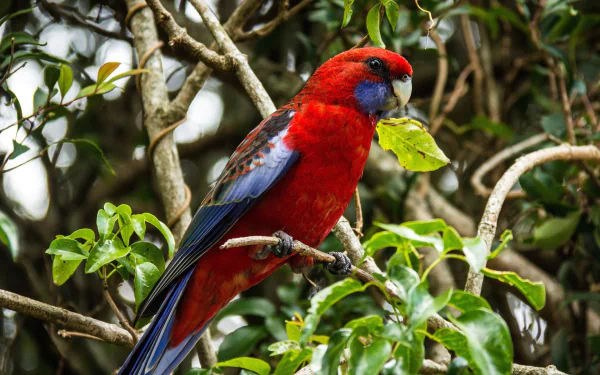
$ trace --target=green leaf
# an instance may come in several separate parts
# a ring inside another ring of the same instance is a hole
[[[405,335],[399,343],[394,351],[393,355],[398,361],[397,366],[403,371],[399,374],[416,374],[422,366],[425,354],[424,342],[425,336],[424,334],[407,329]],[[426,330],[426,325],[423,325],[418,329],[422,330]]]
[[[80,91],[75,98],[80,98],[95,95],[101,95],[109,92],[116,88],[117,86],[111,83],[107,82],[100,85],[99,86],[95,84],[87,86],[80,90]]]
[[[16,51],[13,56],[14,60],[14,65],[18,61],[26,59],[30,59],[46,61],[54,63],[60,63],[69,64],[68,61],[56,56],[40,51],[35,51],[35,52],[24,50]],[[11,59],[10,53],[0,64],[0,70],[4,70],[10,63]]]
[[[101,241],[102,240],[106,239],[109,234],[112,233],[115,224],[118,219],[116,215],[110,215],[103,209],[99,209],[97,216],[97,226]]]
[[[344,327],[353,330],[359,327],[366,327],[369,333],[378,332],[383,328],[383,321],[382,316],[374,315],[367,316],[355,319],[347,323]]]
[[[2,86],[4,89],[9,95],[11,99],[11,102],[14,106],[17,113],[17,119],[19,120],[19,124],[23,117],[22,110],[20,103],[20,102],[14,93],[14,92],[9,89],[8,88],[8,84],[7,86],[6,81]]]
[[[12,38],[14,38],[14,43],[15,47],[21,45],[35,45],[40,46],[47,45],[44,43],[40,43],[34,38],[29,34],[25,32],[16,32],[5,35],[2,39],[0,43],[0,55],[10,54],[11,47],[12,43]]]
[[[142,240],[143,240],[145,236],[146,228],[145,218],[143,214],[136,214],[131,217],[133,228],[138,237]]]
[[[454,352],[456,355],[461,356],[471,362],[471,357],[467,345],[467,338],[460,332],[453,329],[447,328],[443,328],[436,331],[432,338],[436,341],[443,345],[448,349]]]
[[[166,240],[168,247],[168,251],[169,259],[173,257],[175,250],[175,241],[173,236],[167,225],[158,220],[155,216],[149,213],[143,213],[146,222],[149,223],[158,229]]]
[[[553,250],[567,243],[571,238],[575,232],[581,217],[581,212],[577,211],[563,218],[557,217],[546,220],[540,225],[535,227],[534,231],[533,240],[534,245],[546,250]]]
[[[493,259],[495,258],[505,249],[508,244],[513,238],[513,234],[511,230],[507,229],[502,233],[501,238],[501,244],[493,251],[491,253],[488,257],[488,259]]]
[[[430,295],[428,291],[427,284],[424,282],[413,287],[409,292],[407,303],[407,307],[408,319],[410,327],[420,326],[427,321],[427,319],[443,308],[447,304],[451,297],[452,293],[452,289],[449,289],[441,295],[435,298]]]
[[[368,284],[362,285],[359,281],[348,278],[335,283],[319,291],[311,300],[311,305],[308,311],[308,315],[305,319],[305,324],[302,330],[300,342],[303,346],[307,342],[314,332],[321,316],[332,306],[337,302],[346,296],[353,293],[365,290]]]
[[[386,15],[391,26],[393,31],[395,31],[399,16],[400,11],[398,6],[395,1],[389,1],[385,6]]]
[[[127,77],[146,73],[151,75],[151,71],[147,69],[134,69],[119,74],[110,79],[107,83],[113,83],[118,80]]]
[[[268,334],[265,328],[261,326],[245,326],[240,328],[239,328],[227,335],[219,347],[218,356],[219,361],[226,361],[238,357],[247,356],[254,348],[258,342],[268,336]]]
[[[12,160],[18,157],[31,149],[27,146],[19,143],[14,139],[12,140],[13,146],[13,152],[10,157],[9,159]]]
[[[439,149],[433,138],[422,126],[421,124],[413,120],[401,119],[390,119],[388,120],[381,120],[377,125],[377,131],[379,135],[379,143],[384,150],[392,150],[396,155],[401,165],[408,170],[421,172],[437,170],[450,162],[441,149]]]
[[[135,270],[125,256],[121,258],[117,258],[116,261],[120,266],[117,267],[117,270],[124,280],[128,280],[129,279],[129,275],[135,275]]]
[[[7,247],[11,253],[13,260],[17,260],[20,251],[19,234],[16,224],[7,215],[0,211],[0,241]]]
[[[120,234],[122,238],[125,245],[129,247],[129,241],[134,231],[133,226],[131,220],[131,209],[128,205],[122,204],[116,208],[116,212],[118,215],[118,221],[120,230]]]
[[[52,275],[54,284],[59,286],[63,284],[71,277],[78,267],[82,261],[81,259],[68,261],[69,260],[63,260],[61,256],[57,255],[58,256],[54,256],[52,267]]]
[[[491,135],[495,135],[508,140],[512,139],[514,135],[514,132],[511,127],[506,124],[492,121],[492,120],[485,116],[477,116],[472,120],[471,127],[474,129],[479,129],[484,130]]]
[[[481,297],[461,290],[455,290],[452,295],[451,299],[449,300],[448,305],[452,306],[458,310],[462,313],[474,310],[484,308],[482,309],[492,310],[491,307],[487,301]]]
[[[74,240],[79,238],[83,239],[87,242],[92,242],[92,244],[95,240],[95,234],[93,230],[88,228],[83,228],[75,231],[70,235],[66,237]]]
[[[87,251],[84,249],[80,243],[73,239],[65,238],[54,239],[50,245],[49,249],[45,250],[47,254],[58,255],[64,260],[70,261],[71,260],[78,260],[87,259],[89,255]]]
[[[388,271],[388,275],[390,279],[398,288],[399,295],[403,301],[407,301],[409,292],[414,286],[418,285],[421,281],[419,276],[417,272],[410,268],[402,265],[392,266]]]
[[[50,93],[54,88],[60,76],[61,72],[58,66],[48,65],[44,70],[44,80],[45,84],[48,89]]]
[[[118,258],[126,256],[130,252],[130,247],[125,247],[119,238],[108,240],[100,241],[93,247],[87,260],[85,268],[85,273],[93,273],[102,267]]]
[[[307,347],[300,351],[291,351],[286,354],[279,362],[277,366],[273,375],[283,375],[294,374],[304,361],[305,362],[310,361],[312,354],[313,349],[311,347]]]
[[[95,158],[104,163],[104,164],[109,170],[112,175],[116,175],[111,165],[98,145],[92,141],[87,139],[65,139],[60,142],[72,143],[77,147],[88,152],[94,156]]]
[[[363,245],[365,252],[366,256],[371,256],[377,251],[384,248],[389,247],[397,247],[402,243],[403,239],[395,233],[388,231],[385,231],[376,233],[367,241]]]
[[[513,349],[510,333],[507,325],[501,317],[493,312],[488,310],[474,310],[465,313],[456,319],[449,316],[449,319],[460,328],[466,340],[468,351],[470,355],[470,365],[476,374],[495,375],[510,375],[512,371]]]
[[[134,293],[135,297],[136,311],[140,305],[148,295],[160,277],[161,273],[157,267],[154,264],[147,262],[136,265],[135,270]]]
[[[341,27],[342,28],[346,27],[350,21],[353,13],[353,10],[351,9],[352,5],[354,2],[354,0],[344,0],[344,13],[342,22]]]
[[[32,7],[21,10],[11,14],[8,14],[0,18],[0,26],[1,26],[7,21],[18,16],[26,14],[32,12],[37,6],[37,4],[33,6]]]
[[[286,321],[286,326],[285,326],[287,337],[290,340],[296,341],[300,342],[301,332],[301,327],[289,321]]]
[[[546,299],[545,285],[541,282],[534,282],[522,278],[514,272],[500,271],[492,270],[484,267],[481,272],[486,276],[515,287],[523,294],[534,308],[539,311],[545,306]]]
[[[255,372],[259,375],[269,375],[271,368],[269,364],[259,359],[247,357],[241,357],[218,363],[213,367],[231,367],[244,369]]]
[[[64,98],[72,86],[73,80],[73,73],[71,68],[67,65],[61,63],[60,71],[60,75],[58,80],[58,84],[61,95]]]
[[[300,346],[297,341],[289,340],[280,341],[272,344],[267,348],[271,352],[270,356],[276,356],[284,354],[291,350],[295,350],[300,351]]]
[[[340,358],[343,353],[346,344],[352,333],[352,331],[348,329],[343,329],[334,332],[331,336],[325,353],[321,362],[321,370],[318,375],[338,375],[338,367],[340,362]]]
[[[421,235],[428,235],[433,233],[440,232],[444,231],[448,226],[443,219],[431,219],[433,220],[419,221],[411,221],[402,223],[402,226],[412,229],[416,234]]]
[[[251,315],[265,318],[275,316],[277,311],[272,302],[265,298],[253,297],[248,298],[242,298],[232,301],[215,316],[214,321],[217,322],[227,316],[234,315],[242,315],[240,316]]]
[[[475,238],[464,238],[463,241],[464,246],[463,251],[470,266],[475,272],[480,272],[484,265],[485,265],[488,253],[485,243],[481,238],[477,237]]]
[[[443,252],[443,241],[437,233],[427,236],[418,234],[412,229],[406,226],[402,225],[394,225],[390,224],[374,223],[378,226],[382,228],[397,234],[398,235],[411,241],[415,247],[419,247],[426,246],[430,246],[434,248],[439,252]]]
[[[449,226],[443,233],[443,245],[444,249],[443,254],[453,250],[461,250],[465,247],[461,237],[455,229]]]
[[[373,340],[369,345],[365,347],[357,336],[349,343],[351,355],[348,362],[349,366],[348,371],[349,375],[377,374],[380,372],[392,353],[392,345],[390,341],[378,338]]]
[[[385,48],[385,44],[382,39],[380,31],[380,21],[381,13],[380,15],[381,4],[377,4],[369,11],[366,19],[366,23],[367,29],[369,36],[373,43],[382,48]]]
[[[208,368],[192,368],[185,374],[188,375],[211,375],[212,373],[212,369]]]
[[[49,94],[45,92],[42,88],[38,87],[35,91],[34,94],[33,103],[34,111],[36,111],[43,107],[47,105],[48,101],[48,96]]]
[[[562,112],[557,112],[551,115],[542,116],[541,121],[541,125],[545,132],[554,136],[558,138],[563,138],[566,134],[566,122],[564,116]]]
[[[96,86],[99,88],[110,75],[112,73],[122,64],[119,62],[108,62],[103,65],[100,68],[97,75],[97,81]]]
[[[140,263],[149,262],[156,266],[160,273],[161,274],[165,271],[165,261],[161,250],[157,246],[150,242],[139,241],[132,244],[130,254]]]
[[[115,215],[117,212],[117,207],[113,204],[109,202],[106,202],[103,207],[106,212],[111,216]]]

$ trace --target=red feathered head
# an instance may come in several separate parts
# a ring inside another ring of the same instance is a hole
[[[352,107],[369,114],[376,114],[406,105],[410,96],[412,88],[412,68],[405,58],[393,52],[379,48],[368,47],[353,49],[342,53],[332,58],[319,67],[314,74],[310,77],[301,93],[302,101],[309,100],[318,100],[325,103]]]

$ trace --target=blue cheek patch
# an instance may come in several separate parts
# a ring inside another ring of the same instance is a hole
[[[385,103],[388,97],[393,94],[390,88],[386,83],[382,82],[362,81],[364,82],[359,83],[355,89],[354,94],[359,104],[364,111],[370,114],[376,113]]]

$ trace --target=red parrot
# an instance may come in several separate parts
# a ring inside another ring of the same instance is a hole
[[[319,67],[298,95],[259,124],[237,147],[215,185],[206,197],[185,234],[179,250],[138,311],[138,318],[155,315],[150,325],[127,359],[119,374],[144,375],[167,375],[177,367],[194,346],[217,312],[239,293],[258,283],[286,262],[296,271],[312,266],[313,258],[300,256],[293,252],[293,238],[313,247],[318,247],[334,226],[348,205],[363,171],[377,122],[383,112],[406,105],[411,93],[412,68],[406,59],[395,53],[380,48],[360,48],[341,53]],[[281,239],[280,245],[219,249],[227,239],[253,235],[275,235]],[[332,253],[337,262],[327,265],[329,270],[338,274],[348,274],[351,263],[343,253]]]

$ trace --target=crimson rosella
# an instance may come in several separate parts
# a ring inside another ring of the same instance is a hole
[[[119,374],[138,375],[166,375],[175,369],[194,346],[217,312],[239,293],[260,282],[280,266],[287,262],[296,272],[312,265],[312,258],[299,256],[293,252],[293,238],[313,247],[318,247],[334,226],[351,200],[366,161],[377,122],[383,112],[406,105],[411,93],[412,68],[406,60],[398,54],[380,48],[360,48],[341,53],[319,67],[298,95],[259,124],[236,149],[216,183],[198,210],[181,243],[180,249],[138,311],[138,318],[155,316],[150,325],[127,359]],[[219,249],[227,239],[248,236],[274,234],[281,239],[280,244],[272,247],[257,246]],[[327,267],[336,274],[347,274],[352,264],[343,253],[332,253],[337,261]]]

